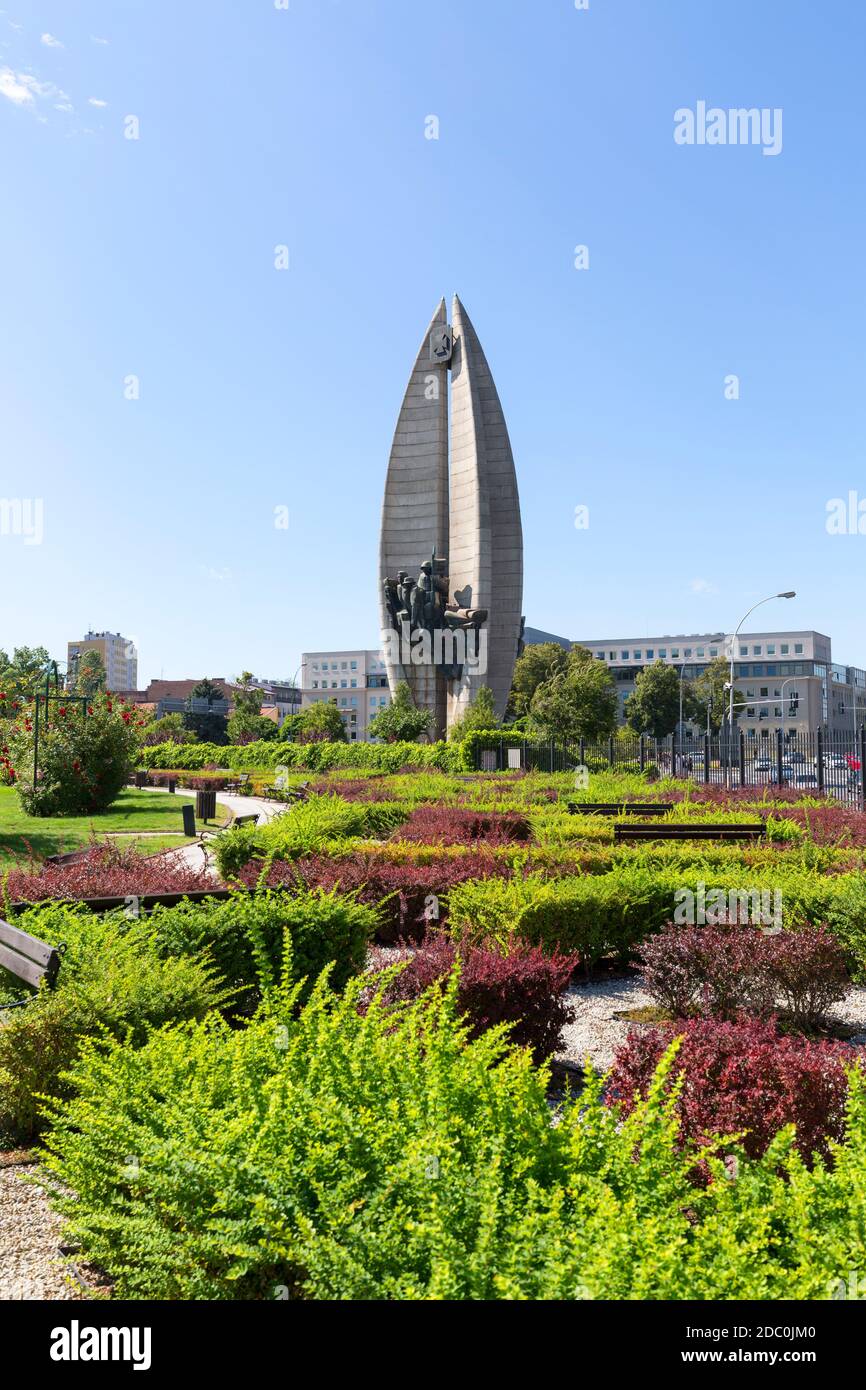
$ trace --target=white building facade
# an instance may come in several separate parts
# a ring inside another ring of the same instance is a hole
[[[301,710],[320,701],[336,704],[344,723],[349,741],[367,741],[369,720],[390,702],[387,674],[382,654],[378,650],[354,649],[355,650],[303,653],[301,667]]]

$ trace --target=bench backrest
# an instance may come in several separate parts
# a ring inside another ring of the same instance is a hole
[[[49,986],[53,986],[60,966],[60,954],[55,948],[0,919],[0,965],[14,975],[35,987],[44,979]]]
[[[235,818],[234,822],[234,826],[238,827],[252,824],[253,825],[257,824],[259,818],[257,813],[252,813]]]

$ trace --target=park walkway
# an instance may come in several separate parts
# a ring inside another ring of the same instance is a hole
[[[258,814],[260,826],[288,809],[290,804],[251,796],[217,792],[217,801],[231,812],[233,819],[237,817]],[[165,850],[166,860],[200,871],[206,861],[208,875],[216,881],[219,877],[209,851],[219,831],[215,831],[214,836],[210,839],[183,846],[176,850]],[[195,800],[195,790],[178,786],[177,795]]]

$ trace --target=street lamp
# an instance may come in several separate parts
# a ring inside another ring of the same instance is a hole
[[[733,742],[734,679],[734,666],[736,642],[740,630],[747,619],[758,606],[777,598],[791,599],[796,596],[796,591],[784,591],[766,597],[755,604],[744,614],[733,633],[731,640],[729,694],[729,712],[728,727],[729,746],[726,770],[727,774],[726,785],[730,785],[731,777],[731,757]]]

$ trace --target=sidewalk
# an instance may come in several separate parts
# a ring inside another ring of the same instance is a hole
[[[233,817],[258,814],[260,825],[271,820],[289,808],[290,804],[256,797],[217,792],[217,802],[227,807]],[[208,875],[216,882],[220,881],[218,872],[213,864],[208,847],[214,840],[206,840],[183,846],[176,850],[168,850],[164,852],[166,860],[184,865],[196,871],[201,871],[203,854],[207,867]],[[195,790],[177,787],[177,795],[195,800]],[[215,830],[214,838],[221,832]]]

